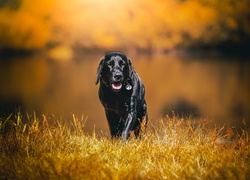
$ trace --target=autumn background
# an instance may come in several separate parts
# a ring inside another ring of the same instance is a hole
[[[238,1],[228,0],[224,1],[206,0],[181,0],[157,1],[126,0],[118,1],[108,0],[104,2],[97,0],[90,1],[86,0],[77,0],[69,3],[64,0],[59,1],[37,0],[36,2],[28,0],[1,0],[0,5],[0,20],[1,24],[0,35],[1,40],[0,47],[3,49],[7,48],[16,49],[39,49],[49,48],[54,45],[61,44],[72,48],[105,49],[113,49],[158,51],[162,52],[176,48],[204,47],[215,48],[229,47],[228,43],[248,46],[250,29],[249,18],[249,2],[245,0]]]
[[[96,69],[99,60],[106,51],[117,50],[125,52],[133,61],[135,67],[146,85],[146,98],[148,102],[150,120],[152,124],[157,118],[167,115],[171,116],[173,110],[181,116],[190,117],[198,119],[202,117],[231,125],[239,125],[244,121],[249,122],[250,112],[250,75],[249,66],[250,28],[250,4],[248,0],[235,1],[231,0],[218,1],[214,0],[170,0],[166,1],[154,0],[122,0],[118,1],[110,0],[103,1],[97,0],[78,0],[72,1],[60,0],[0,0],[0,95],[1,117],[7,117],[17,109],[31,113],[35,112],[39,115],[49,114],[66,119],[74,114],[78,117],[82,116],[87,119],[85,130],[90,132],[94,129],[107,131],[108,129],[102,107],[99,102],[97,95],[98,87],[94,85]]]

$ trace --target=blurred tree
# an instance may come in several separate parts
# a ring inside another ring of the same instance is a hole
[[[50,37],[51,27],[49,21],[49,15],[51,8],[51,4],[49,0],[38,0],[35,2],[31,0],[13,0],[9,1],[3,0],[0,5],[0,40],[1,38],[0,45],[1,48],[26,49],[39,49],[45,47],[46,43],[49,41]]]
[[[45,47],[49,44],[61,44],[72,47],[115,49],[125,49],[130,48],[154,51],[163,51],[179,47],[183,48],[208,46],[214,48],[224,44],[249,44],[250,34],[250,2],[247,0],[242,0],[238,1],[230,0],[219,1],[215,0],[170,0],[166,1],[156,0],[122,0],[118,1],[112,0],[106,0],[104,4],[101,0],[77,0],[69,3],[67,0],[39,0],[35,1],[27,0],[2,0],[0,3],[0,48],[17,48],[32,49],[36,48],[41,49]]]
[[[0,3],[0,8],[7,7],[12,10],[18,10],[20,8],[21,4],[21,0],[1,0]]]

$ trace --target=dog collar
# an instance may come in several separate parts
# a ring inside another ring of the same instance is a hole
[[[132,88],[132,86],[128,84],[127,86],[126,84],[126,90],[131,90]]]
[[[129,79],[126,79],[124,83],[126,90],[128,90],[128,91],[132,89],[132,87],[128,82]]]

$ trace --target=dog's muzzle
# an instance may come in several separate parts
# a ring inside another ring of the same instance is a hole
[[[117,92],[121,90],[123,85],[122,81],[123,83],[123,76],[121,72],[115,72],[112,79],[113,79],[113,83],[111,84],[112,90],[113,88],[113,91]]]

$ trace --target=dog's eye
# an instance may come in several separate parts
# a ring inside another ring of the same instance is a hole
[[[114,61],[109,61],[108,60],[107,65],[112,66],[114,65]]]
[[[119,65],[121,66],[125,66],[125,62],[121,60],[120,62],[119,60]]]

